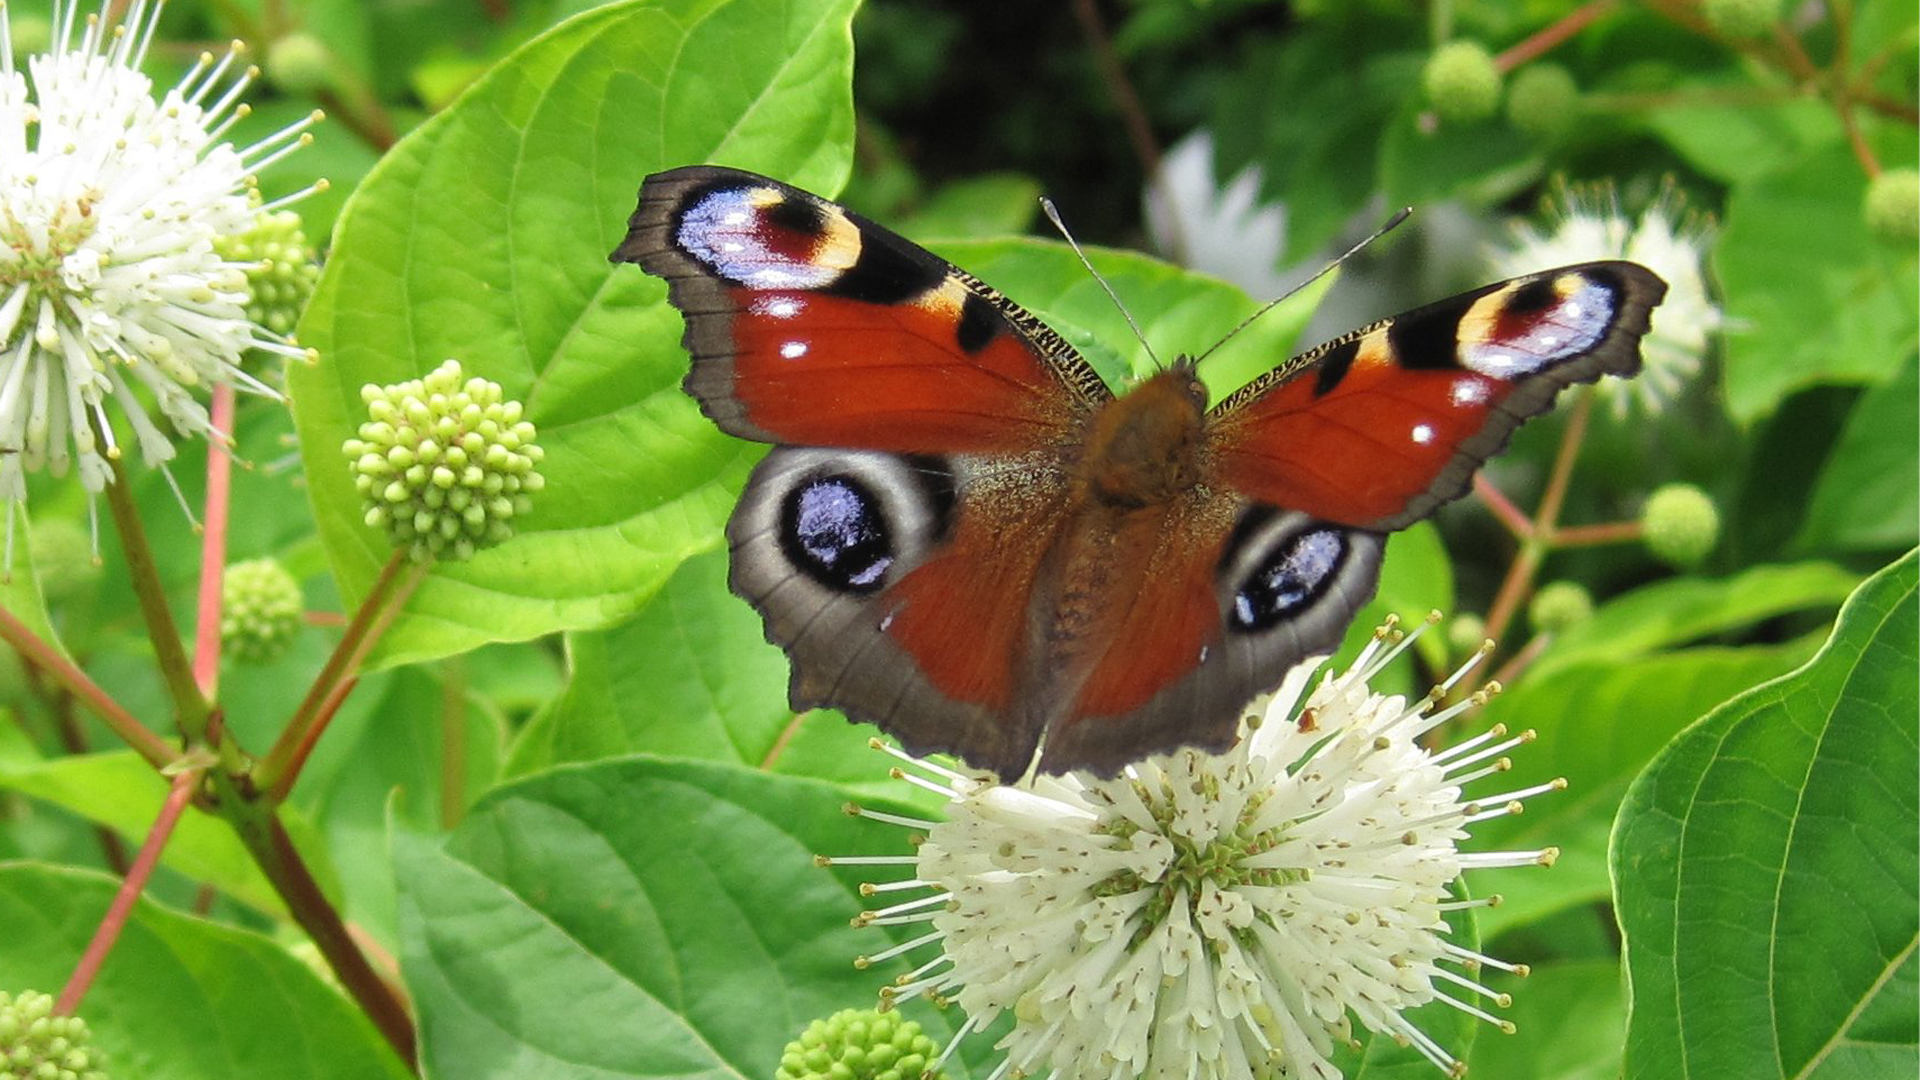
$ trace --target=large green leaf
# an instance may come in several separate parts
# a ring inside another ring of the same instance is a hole
[[[1920,455],[1916,454],[1911,435],[1920,429],[1920,359],[1911,356],[1898,377],[1883,386],[1868,388],[1850,413],[1839,440],[1823,465],[1796,544],[1804,549],[1897,550],[1912,546],[1920,532]]]
[[[402,835],[397,840],[403,970],[418,1013],[426,1074],[449,1080],[564,1077],[771,1076],[783,1045],[815,1017],[871,1000],[883,982],[907,968],[901,959],[856,971],[851,958],[884,947],[883,931],[852,929],[861,875],[814,866],[814,854],[902,854],[908,850],[905,831],[842,814],[845,793],[829,785],[705,762],[638,757],[562,768],[507,786],[482,802],[443,845]],[[921,1013],[910,1006],[939,1039],[953,1030],[950,1014]],[[899,868],[880,868],[873,880],[900,877]]]
[[[1476,827],[1476,846],[1524,850],[1558,846],[1562,855],[1549,872],[1531,867],[1479,871],[1472,876],[1476,894],[1500,894],[1505,902],[1480,914],[1481,930],[1490,937],[1574,905],[1602,901],[1608,896],[1607,843],[1615,814],[1630,781],[1675,734],[1730,697],[1791,669],[1811,653],[1811,644],[1776,647],[1695,648],[1623,661],[1596,659],[1528,672],[1487,706],[1474,728],[1502,722],[1515,731],[1535,729],[1538,739],[1511,752],[1513,767],[1501,783],[1511,791],[1565,777],[1569,789],[1530,800],[1523,815],[1489,820]]]
[[[1807,666],[1727,703],[1682,735],[1636,780],[1620,813],[1613,838],[1612,865],[1632,989],[1625,1075],[1631,1079],[1667,1077],[1912,1077],[1920,1063],[1915,943],[1920,936],[1920,718],[1920,607],[1916,556],[1911,554],[1864,583],[1844,607],[1829,641]]]
[[[717,544],[720,524],[753,450],[715,430],[677,388],[685,366],[678,316],[664,305],[664,285],[631,266],[608,265],[644,174],[689,162],[718,161],[773,172],[808,187],[832,192],[847,175],[851,141],[849,0],[660,0],[612,5],[566,23],[522,49],[386,156],[343,211],[331,260],[300,331],[323,359],[289,378],[313,504],[336,576],[350,601],[364,594],[387,551],[385,537],[366,527],[339,448],[363,416],[359,387],[416,376],[451,356],[502,385],[540,428],[548,485],[513,543],[463,564],[437,567],[381,644],[376,663],[446,655],[484,643],[615,622],[650,596],[686,556]]]
[[[1468,1074],[1476,1080],[1612,1080],[1619,1075],[1625,1019],[1625,1006],[1620,968],[1616,963],[1590,960],[1535,965],[1525,980],[1487,971],[1492,988],[1513,994],[1514,1006],[1502,1012],[1518,1029],[1513,1036],[1489,1032],[1475,1041]]]
[[[1593,617],[1561,633],[1528,677],[1535,680],[1559,667],[1588,661],[1622,662],[1664,648],[1671,648],[1740,630],[1761,621],[1794,612],[1836,607],[1858,583],[1858,576],[1826,562],[1756,567],[1726,578],[1677,577],[1635,589],[1599,607]]]
[[[115,947],[82,1004],[81,1015],[88,1021],[111,1075],[149,1080],[203,1080],[214,1077],[270,1077],[281,1080],[395,1080],[411,1075],[360,1012],[308,967],[266,936],[190,917],[141,899],[135,905]],[[0,867],[0,987],[58,992],[113,898],[118,882],[105,875],[15,862]]]
[[[1868,232],[1860,207],[1866,183],[1856,160],[1844,145],[1833,144],[1786,168],[1733,188],[1713,262],[1725,291],[1727,313],[1739,329],[1726,337],[1725,383],[1729,408],[1735,418],[1746,423],[1768,414],[1791,391],[1820,382],[1881,383],[1891,379],[1914,350],[1920,326],[1914,298],[1920,283],[1913,252],[1877,242]]]

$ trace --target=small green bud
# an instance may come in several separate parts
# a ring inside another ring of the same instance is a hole
[[[1661,486],[1649,495],[1642,512],[1643,539],[1650,552],[1661,561],[1676,568],[1689,569],[1700,564],[1717,544],[1720,522],[1718,511],[1711,499],[1703,490],[1691,484],[1675,483]]]
[[[1447,638],[1454,655],[1463,656],[1482,648],[1486,640],[1486,625],[1483,618],[1470,614],[1462,614],[1454,617],[1449,621],[1447,629]]]
[[[280,38],[268,45],[264,67],[268,79],[279,89],[290,94],[311,94],[330,88],[333,82],[336,61],[325,43],[313,33],[297,30]]]
[[[1490,53],[1476,41],[1457,40],[1439,46],[1428,60],[1423,73],[1423,85],[1428,98],[1442,119],[1459,122],[1479,121],[1491,116],[1499,105],[1501,90],[1501,76]]]
[[[76,1016],[53,1016],[53,997],[33,991],[23,991],[16,996],[0,991],[0,1080],[106,1080],[99,1052],[91,1048],[91,1033],[85,1021]]]
[[[1584,587],[1572,581],[1558,581],[1544,585],[1536,591],[1528,607],[1529,621],[1536,631],[1551,633],[1564,630],[1591,617],[1593,610],[1593,599]]]
[[[1728,38],[1748,38],[1760,34],[1780,20],[1782,0],[1702,0],[1701,12],[1710,27],[1718,33]]]
[[[1578,116],[1581,102],[1579,87],[1567,69],[1556,64],[1542,62],[1529,65],[1516,74],[1507,96],[1506,115],[1515,128],[1541,139],[1551,139],[1566,131]]]
[[[28,536],[28,550],[43,596],[50,605],[56,605],[83,595],[99,580],[102,572],[92,539],[87,530],[71,519],[62,517],[47,517],[32,521]]]
[[[481,378],[466,378],[458,361],[449,360],[424,377],[384,387],[369,384],[361,390],[370,417],[342,447],[363,498],[367,524],[385,528],[395,546],[407,548],[414,560],[463,560],[512,536],[511,522],[531,510],[529,495],[544,487],[536,466],[544,458],[533,423],[520,419],[520,403],[505,401],[500,385]]]
[[[241,663],[260,664],[279,658],[291,644],[301,627],[304,605],[300,584],[278,561],[269,558],[244,561],[227,566],[224,574],[221,622],[222,648]]]
[[[247,317],[255,324],[283,337],[292,333],[321,273],[316,252],[305,236],[299,215],[291,210],[256,213],[252,227],[247,232],[215,237],[215,252],[230,262],[246,265],[245,277],[249,294]]]
[[[1909,168],[1887,169],[1872,180],[1866,192],[1864,210],[1869,230],[1878,238],[1910,247],[1920,240],[1920,172]]]
[[[775,1080],[913,1080],[921,1076],[940,1048],[915,1022],[902,1019],[896,1011],[845,1009],[829,1017],[812,1021],[799,1037],[785,1046]],[[934,1074],[935,1080],[944,1078],[944,1072]]]

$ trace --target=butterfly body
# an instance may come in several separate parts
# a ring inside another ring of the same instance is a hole
[[[1374,589],[1384,537],[1465,490],[1474,468],[1567,384],[1638,369],[1637,340],[1664,285],[1633,263],[1586,264],[1493,285],[1363,329],[1295,358],[1215,405],[1184,359],[1117,396],[1056,333],[990,287],[844,208],[760,175],[700,165],[650,176],[615,261],[632,261],[669,282],[669,299],[687,318],[688,392],[724,431],[776,446],[754,471],[728,527],[732,588],[762,612],[769,638],[790,653],[794,708],[828,705],[879,724],[915,751],[947,750],[1010,779],[1028,769],[1113,771],[1142,755],[1186,744],[1221,749],[1233,740],[1240,708],[1305,655],[1330,650]]]

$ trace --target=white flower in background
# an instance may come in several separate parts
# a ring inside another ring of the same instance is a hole
[[[1214,150],[1209,133],[1202,129],[1179,141],[1163,156],[1158,173],[1148,187],[1145,200],[1146,222],[1156,247],[1184,265],[1235,283],[1258,299],[1281,296],[1301,275],[1284,273],[1279,265],[1286,232],[1286,209],[1281,203],[1260,203],[1262,174],[1257,166],[1248,166],[1223,187],[1214,177]]]
[[[1142,761],[1109,780],[1081,772],[1002,785],[893,752],[918,771],[893,774],[948,798],[944,822],[923,821],[853,806],[849,812],[926,832],[915,855],[822,859],[832,863],[911,866],[912,878],[866,886],[867,894],[890,899],[855,919],[856,925],[930,924],[926,932],[856,962],[862,965],[925,949],[937,954],[882,992],[883,1003],[922,993],[959,1004],[968,1016],[945,1053],[1007,1012],[1015,1017],[993,1080],[1008,1075],[1080,1080],[1117,1077],[1338,1077],[1329,1056],[1352,1037],[1351,1021],[1414,1048],[1450,1076],[1465,1066],[1402,1014],[1435,1000],[1511,1031],[1512,1027],[1471,1002],[1474,994],[1508,1005],[1473,979],[1480,966],[1525,972],[1448,941],[1447,912],[1493,902],[1458,900],[1451,888],[1465,869],[1551,864],[1555,849],[1467,854],[1457,848],[1473,822],[1518,811],[1521,799],[1565,786],[1561,782],[1469,799],[1462,786],[1508,768],[1503,753],[1527,739],[1497,728],[1436,754],[1415,741],[1496,689],[1435,712],[1433,705],[1481,656],[1418,703],[1369,691],[1368,680],[1412,639],[1388,625],[1344,673],[1307,690],[1320,660],[1299,664],[1269,699],[1250,706],[1239,744],[1217,756],[1188,749]]]
[[[1657,413],[1699,374],[1710,339],[1728,325],[1725,314],[1710,297],[1702,265],[1711,237],[1711,228],[1684,215],[1677,195],[1669,195],[1653,204],[1635,222],[1623,216],[1611,191],[1584,193],[1564,190],[1557,199],[1559,218],[1548,230],[1517,223],[1510,243],[1490,251],[1490,262],[1500,276],[1511,277],[1572,263],[1601,259],[1626,259],[1645,264],[1669,284],[1664,302],[1650,314],[1651,329],[1642,341],[1643,370],[1636,379],[1604,376],[1597,389],[1612,398],[1616,415],[1625,416],[1635,396],[1649,413]]]
[[[162,3],[134,0],[121,23],[109,26],[110,6],[79,19],[72,4],[55,4],[51,50],[16,69],[4,3],[0,1],[0,500],[6,501],[10,552],[14,508],[26,499],[25,473],[45,467],[58,476],[74,465],[86,490],[98,493],[111,479],[110,459],[119,456],[105,403],[116,401],[148,464],[159,465],[174,457],[173,443],[146,412],[150,401],[180,436],[227,441],[194,393],[225,382],[273,394],[239,368],[241,355],[253,347],[297,356],[301,351],[247,321],[247,264],[226,261],[214,251],[214,238],[247,232],[256,218],[247,196],[255,174],[312,139],[302,133],[317,113],[239,151],[220,138],[248,109],[237,101],[256,71],[236,68],[238,43],[219,59],[205,53],[160,100],[140,66],[153,39]],[[262,207],[269,213],[307,191]]]

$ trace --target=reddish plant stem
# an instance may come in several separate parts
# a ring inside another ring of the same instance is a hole
[[[1491,681],[1509,687],[1546,649],[1551,642],[1551,634],[1540,633],[1535,635],[1496,672]]]
[[[1473,480],[1473,490],[1507,529],[1519,540],[1525,541],[1531,538],[1534,532],[1532,522],[1482,471],[1476,471]]]
[[[1607,13],[1616,5],[1617,0],[1591,0],[1562,18],[1497,55],[1494,59],[1495,67],[1504,74],[1552,50]]]
[[[1149,183],[1157,183],[1163,156],[1144,105],[1128,77],[1094,0],[1073,0],[1072,11],[1091,50],[1099,74],[1115,107],[1120,113],[1128,139]],[[1186,239],[1181,233],[1177,214],[1170,214],[1174,257],[1185,262],[1190,256]]]
[[[1640,521],[1622,521],[1618,522],[1555,528],[1550,538],[1553,547],[1560,548],[1636,542],[1643,537],[1644,529]]]
[[[40,638],[4,608],[0,608],[0,637],[17,650],[26,662],[44,672],[102,719],[118,736],[156,768],[165,768],[180,756],[176,749],[144,725],[54,647]]]
[[[1868,143],[1855,115],[1846,74],[1851,66],[1852,26],[1852,6],[1843,0],[1831,6],[1836,32],[1836,45],[1831,77],[1833,104],[1849,142],[1850,147],[1869,180],[1877,178],[1882,170],[1881,164]]]
[[[201,769],[187,769],[175,775],[168,794],[155,821],[100,924],[56,1002],[54,1012],[58,1015],[72,1015],[101,968],[125,926],[134,904],[144,889],[174,828],[193,794],[201,775]]]
[[[256,784],[270,802],[277,803],[286,798],[317,741],[357,682],[360,665],[394,620],[424,576],[427,567],[415,564],[378,610],[378,614],[348,654],[334,684],[307,721],[299,727],[297,738],[281,763],[270,771],[263,767],[255,771]],[[295,725],[290,724],[282,739],[295,732]]]
[[[314,943],[338,979],[411,1071],[417,1072],[414,1024],[399,990],[380,976],[357,946],[352,935],[311,874],[276,814],[266,806],[240,804],[241,794],[230,784],[216,778],[221,787],[221,802],[234,828],[300,927]]]
[[[280,735],[252,771],[255,782],[263,789],[290,787],[289,772],[295,772],[318,733],[314,729],[322,706],[349,671],[352,659],[385,604],[406,562],[405,550],[395,549],[356,611],[345,632]]]
[[[1530,526],[1530,532],[1504,579],[1487,616],[1487,637],[1499,643],[1527,596],[1553,536],[1590,418],[1593,404],[1592,386],[1581,388],[1567,421],[1545,489]]]
[[[209,444],[206,489],[203,511],[204,524],[192,670],[201,693],[211,700],[217,693],[221,644],[222,593],[229,519],[232,457],[223,448]],[[236,394],[231,384],[223,383],[213,388],[211,425],[216,431],[232,433]]]

